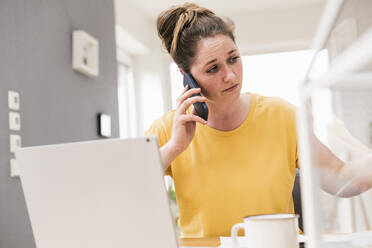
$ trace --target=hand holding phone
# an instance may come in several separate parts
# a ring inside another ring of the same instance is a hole
[[[205,102],[197,102],[193,104],[193,105],[198,116],[199,116],[205,120],[206,122],[208,119],[208,108]],[[185,88],[188,84],[190,89],[195,88],[200,88],[196,81],[192,76],[192,75],[188,73],[184,73],[183,84]],[[196,94],[192,96],[201,96],[201,94]]]

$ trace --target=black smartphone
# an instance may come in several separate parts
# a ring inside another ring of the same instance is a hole
[[[205,102],[197,102],[193,104],[198,116],[202,118],[206,121],[208,120],[208,108]],[[183,82],[184,87],[186,87],[188,84],[190,89],[195,88],[200,88],[197,83],[195,79],[193,78],[191,74],[187,73],[184,73]],[[191,96],[200,96],[202,95],[198,93]]]

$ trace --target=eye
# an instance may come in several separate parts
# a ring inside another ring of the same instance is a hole
[[[215,65],[213,67],[207,70],[207,73],[211,73],[216,72],[218,71],[218,67],[219,66]]]
[[[237,56],[236,56],[229,59],[230,64],[231,63],[234,63],[241,57]]]

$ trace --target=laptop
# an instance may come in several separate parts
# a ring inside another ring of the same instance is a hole
[[[142,137],[131,139],[115,139],[21,148],[16,153],[16,159],[19,166],[21,180],[28,211],[37,248],[145,248],[154,247],[175,248],[178,244],[168,198],[164,182],[163,171],[158,146],[158,140],[154,137]]]

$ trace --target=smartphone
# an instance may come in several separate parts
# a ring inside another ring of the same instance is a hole
[[[197,102],[193,104],[198,116],[202,118],[206,121],[208,120],[208,108],[205,102]],[[192,76],[192,75],[188,73],[184,73],[183,82],[184,87],[186,87],[188,84],[190,89],[195,88],[200,88],[196,81],[195,80]],[[192,97],[197,96],[201,96],[201,94],[200,93],[192,95]]]

